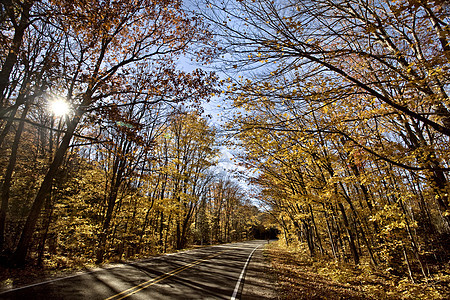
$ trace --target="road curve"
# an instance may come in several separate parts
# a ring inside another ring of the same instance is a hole
[[[146,259],[130,263],[124,263],[108,268],[85,272],[78,275],[61,278],[6,291],[0,293],[0,299],[41,299],[45,300],[62,299],[116,300],[123,299],[240,299],[240,294],[245,283],[245,273],[244,268],[250,260],[249,258],[256,249],[262,249],[265,241],[250,241],[209,247]]]

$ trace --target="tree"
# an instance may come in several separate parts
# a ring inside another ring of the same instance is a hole
[[[179,2],[170,3],[154,1],[145,1],[138,4],[120,1],[108,2],[99,1],[95,2],[59,3],[53,7],[57,12],[51,20],[53,24],[57,25],[65,39],[63,53],[60,58],[64,75],[58,87],[54,87],[55,92],[64,93],[72,106],[72,114],[68,117],[61,142],[56,151],[52,162],[36,196],[14,255],[14,260],[18,265],[24,262],[35,226],[44,201],[50,190],[54,178],[61,164],[79,124],[84,122],[84,117],[105,99],[115,94],[146,95],[153,97],[151,101],[165,101],[164,89],[155,92],[156,87],[143,75],[139,86],[127,85],[128,74],[137,71],[136,66],[146,66],[167,74],[173,74],[171,61],[178,55],[186,52],[189,43],[206,39],[207,35],[198,19],[186,17]],[[186,78],[199,83],[198,76],[178,74],[179,78],[168,79],[166,88],[171,87],[174,92],[177,88],[176,81]],[[203,89],[202,96],[207,97],[207,89]],[[205,82],[214,78],[205,76]],[[198,85],[198,92],[204,86]],[[168,61],[167,68],[157,66],[164,66]]]
[[[0,249],[4,248],[4,237],[6,217],[8,208],[10,190],[12,182],[12,175],[16,166],[17,154],[27,116],[32,105],[37,105],[48,86],[48,82],[54,79],[54,74],[52,70],[57,63],[56,57],[59,50],[57,44],[60,38],[52,35],[56,32],[44,22],[38,21],[40,16],[49,12],[42,10],[34,5],[34,1],[26,1],[22,3],[18,1],[7,1],[3,4],[8,21],[4,23],[6,27],[14,28],[14,35],[10,41],[7,35],[2,37],[11,44],[5,43],[7,55],[4,59],[4,63],[0,76],[1,101],[0,112],[2,127],[0,133],[0,151],[5,154],[6,148],[5,141],[12,132],[13,122],[19,122],[13,141],[10,145],[11,149],[1,188],[0,231]],[[35,32],[30,33],[27,29],[31,23]]]
[[[320,1],[262,1],[230,1],[222,3],[208,1],[210,9],[202,14],[210,22],[223,53],[215,61],[224,65],[223,69],[237,77],[224,80],[228,85],[227,97],[238,111],[231,119],[229,129],[239,137],[239,144],[246,152],[241,158],[249,167],[258,169],[260,173],[255,180],[263,189],[262,197],[270,207],[288,243],[297,242],[304,243],[311,255],[331,253],[335,258],[352,259],[356,265],[368,258],[374,266],[388,264],[394,254],[408,265],[412,254],[425,280],[423,257],[425,248],[446,257],[439,246],[449,233],[448,205],[448,90],[448,30],[446,8],[442,1]],[[429,228],[434,229],[414,231],[414,228]],[[441,241],[432,245],[429,240]],[[443,235],[435,234],[437,228]]]
[[[178,212],[175,217],[176,223],[176,249],[180,249],[184,248],[187,242],[187,235],[196,209],[202,194],[206,192],[206,188],[210,179],[206,177],[206,170],[212,166],[217,152],[213,147],[215,140],[215,133],[213,129],[208,126],[205,119],[199,118],[196,114],[181,111],[173,113],[169,125],[168,132],[171,136],[171,142],[168,155],[174,158],[168,166],[169,175],[172,181],[172,192],[171,197]]]

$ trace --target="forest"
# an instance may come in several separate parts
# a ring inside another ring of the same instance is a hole
[[[202,245],[266,237],[266,228],[277,228],[279,241],[288,249],[302,249],[310,258],[384,271],[412,283],[429,283],[450,278],[449,140],[450,136],[450,7],[445,0],[210,0],[176,1],[154,0],[133,1],[3,0],[0,7],[0,198],[0,263],[7,268],[27,265],[54,266],[94,263],[135,258]],[[231,175],[217,172],[221,146],[234,147],[239,165]],[[227,122],[215,123],[207,111],[209,103],[219,103]],[[253,188],[251,194],[236,178],[246,178]],[[184,61],[189,59],[196,68],[185,68]]]
[[[450,69],[450,5],[445,1],[400,0],[396,1],[358,0],[256,1],[208,1],[210,9],[201,15],[213,25],[216,39],[221,41],[222,49],[216,62],[224,70],[237,75],[222,79],[227,86],[226,97],[236,109],[236,114],[230,118],[228,129],[236,134],[241,151],[241,161],[250,169],[258,169],[258,176],[250,180],[261,188],[260,200],[265,204],[281,232],[280,237],[287,248],[301,247],[312,258],[381,270],[410,282],[436,282],[436,276],[448,279],[450,242],[449,173],[450,101],[449,97]]]
[[[203,62],[213,55],[204,47],[212,37],[200,19],[183,11],[179,1],[3,1],[1,8],[1,133],[1,183],[0,244],[3,265],[18,266],[26,264],[63,266],[74,261],[80,264],[114,259],[118,260],[181,249],[190,244],[203,244],[234,241],[249,238],[258,222],[258,209],[246,197],[241,187],[228,176],[211,170],[218,160],[217,130],[201,112],[201,103],[208,100],[215,90],[217,77],[214,73],[197,69],[187,73],[177,66],[177,60],[188,53]]]

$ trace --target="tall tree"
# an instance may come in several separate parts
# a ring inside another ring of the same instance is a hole
[[[239,145],[246,149],[242,159],[251,168],[257,168],[261,173],[253,180],[263,188],[263,198],[271,208],[284,232],[288,243],[303,242],[313,256],[319,251],[326,255],[328,244],[334,257],[350,258],[357,264],[368,258],[373,265],[393,264],[389,257],[397,256],[409,263],[408,255],[413,254],[426,280],[422,256],[424,247],[447,258],[449,253],[439,249],[450,232],[448,213],[448,140],[449,136],[448,59],[448,10],[442,1],[321,1],[257,1],[208,1],[203,16],[210,22],[223,53],[215,58],[218,65],[234,77],[223,80],[228,84],[227,98],[238,111],[230,120],[230,130],[239,137]],[[422,216],[434,215],[433,226],[443,234],[413,229],[424,225],[415,217],[418,210]],[[414,174],[416,183],[405,177],[405,173]],[[441,241],[431,246],[430,240]],[[393,269],[402,269],[398,264]]]
[[[57,149],[53,160],[34,200],[14,255],[15,264],[24,263],[38,217],[45,199],[49,192],[54,178],[70,145],[72,138],[87,112],[91,111],[100,101],[114,94],[154,94],[155,87],[143,76],[141,86],[132,86],[127,84],[127,74],[134,71],[137,65],[164,65],[169,61],[168,68],[155,68],[163,72],[170,72],[171,62],[176,56],[186,52],[189,43],[207,39],[207,31],[203,30],[198,19],[189,17],[182,11],[181,2],[149,1],[134,3],[123,1],[104,2],[100,1],[62,3],[54,9],[59,11],[52,20],[60,29],[65,38],[64,56],[61,58],[65,75],[62,79],[60,92],[66,94],[66,100],[72,105],[72,112],[68,118],[61,143]],[[176,88],[175,79],[167,83]],[[161,92],[160,101],[166,100]],[[187,77],[195,79],[187,73]]]

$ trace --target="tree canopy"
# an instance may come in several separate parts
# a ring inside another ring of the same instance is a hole
[[[449,257],[450,216],[449,149],[450,127],[450,7],[445,0],[248,0],[168,1],[160,0],[126,1],[7,0],[0,3],[0,198],[0,249],[2,260],[17,267],[29,263],[58,265],[77,260],[96,263],[182,249],[189,245],[228,242],[276,234],[289,247],[303,247],[311,257],[387,271],[410,280],[426,282],[443,269]],[[256,187],[250,194],[234,177],[217,173],[219,148],[226,132],[239,149],[238,158],[245,171],[256,170],[249,183]],[[212,124],[202,106],[217,95],[231,107],[227,124]],[[187,71],[182,62],[190,59],[203,67]],[[260,200],[258,208],[250,198]]]

